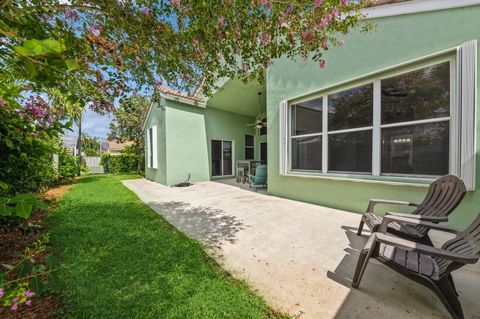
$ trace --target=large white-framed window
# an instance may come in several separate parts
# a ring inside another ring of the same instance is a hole
[[[147,147],[147,167],[156,169],[158,166],[157,160],[158,156],[157,151],[157,126],[155,125],[147,129],[146,143]]]
[[[233,164],[234,152],[234,144],[232,140],[211,139],[211,173],[213,177],[234,176],[233,170],[234,168]]]
[[[471,41],[459,47],[437,55],[408,63],[328,89],[289,101],[283,101],[280,105],[280,175],[336,176],[359,178],[364,175],[380,179],[430,180],[438,176],[450,173],[462,177],[469,189],[474,189],[475,161],[476,61],[476,41]]]

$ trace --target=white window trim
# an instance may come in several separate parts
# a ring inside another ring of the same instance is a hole
[[[376,179],[367,179],[371,182],[390,183],[388,179],[396,180],[392,184],[421,185],[432,180],[435,176],[417,175],[380,174],[381,139],[380,128],[430,123],[450,120],[449,173],[461,176],[464,180],[468,190],[475,190],[475,143],[476,127],[471,128],[476,124],[475,110],[476,106],[476,82],[470,85],[467,94],[470,99],[468,103],[474,103],[475,108],[470,108],[469,113],[475,119],[465,125],[465,116],[461,117],[462,100],[456,94],[459,89],[464,90],[464,86],[460,86],[459,79],[463,74],[458,71],[462,64],[459,60],[459,50],[469,44],[469,66],[474,63],[475,72],[471,72],[469,79],[473,77],[476,81],[476,41],[470,41],[458,47],[449,49],[381,70],[334,85],[315,92],[302,95],[281,102],[280,107],[280,174],[291,176],[356,180],[357,178],[362,179],[362,173],[338,173],[328,172],[328,140],[322,143],[322,172],[312,171],[291,170],[291,152],[290,105],[323,96],[323,133],[297,135],[293,137],[302,137],[324,135],[327,129],[328,113],[328,95],[364,84],[373,82],[374,88],[372,147],[372,172],[367,175]],[[450,116],[448,117],[380,125],[380,91],[378,87],[381,79],[387,78],[440,63],[450,61],[451,68],[450,73]],[[463,156],[470,156],[469,167],[465,168],[465,163],[461,163],[460,156],[461,151]],[[469,146],[467,151],[462,143],[458,143],[461,133],[463,140],[467,136]],[[286,104],[287,110],[282,111]],[[282,163],[283,158],[287,163]],[[451,55],[443,58],[447,54]],[[354,131],[359,129],[350,129]]]
[[[236,172],[235,171],[235,145],[234,140],[212,138],[210,141],[210,149],[211,145],[212,141],[219,141],[222,143],[221,162],[221,169],[222,175],[213,175],[212,171],[211,177],[212,179],[219,178],[231,177],[235,176]],[[223,142],[231,142],[232,146],[232,169],[231,167],[232,174],[226,175],[223,174],[224,169],[223,156]],[[212,149],[211,148],[210,151],[210,156],[212,151]],[[211,162],[210,165],[212,164]]]
[[[157,131],[157,127],[155,124],[146,130],[147,136],[146,140],[147,144],[147,158],[146,163],[147,161],[147,167],[153,169],[157,169],[158,167],[158,144]],[[151,136],[153,137],[150,137],[150,130],[152,131]]]
[[[392,4],[383,5],[362,9],[361,12],[367,19],[371,19],[383,17],[393,16],[416,13],[450,9],[480,4],[480,0],[417,0],[413,1],[409,1]]]
[[[153,150],[152,148],[153,155],[153,159],[152,157],[153,162],[152,164],[152,168],[157,169],[158,167],[158,140],[157,127],[155,124],[152,128],[153,144],[152,142]]]
[[[151,163],[150,156],[152,151],[150,145],[150,128],[146,129],[146,163],[147,168],[151,168]]]

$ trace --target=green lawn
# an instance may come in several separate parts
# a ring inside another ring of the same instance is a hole
[[[279,318],[274,312],[242,282],[237,281],[221,270],[212,260],[207,257],[199,244],[177,231],[162,218],[146,206],[130,191],[121,184],[121,180],[129,176],[88,176],[81,179],[62,199],[56,210],[48,219],[55,256],[62,267],[59,277],[63,280],[64,316],[68,318],[246,318]]]

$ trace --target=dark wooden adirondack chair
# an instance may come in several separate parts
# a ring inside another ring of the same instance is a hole
[[[420,205],[403,201],[387,200],[371,199],[366,211],[362,217],[357,234],[360,236],[365,223],[373,233],[377,231],[382,222],[382,217],[374,214],[374,207],[378,204],[401,205],[414,206],[417,208],[410,214],[403,214],[388,212],[385,215],[393,215],[406,217],[421,221],[426,221],[435,223],[447,221],[450,213],[457,207],[464,197],[466,192],[465,186],[462,180],[453,175],[445,175],[432,182],[425,198]],[[400,237],[414,240],[431,245],[431,241],[428,234],[429,229],[418,225],[401,225],[398,223],[391,223],[388,228],[388,232]]]
[[[434,223],[396,216],[386,216],[383,221],[379,232],[372,233],[364,248],[361,252],[358,261],[352,284],[353,288],[358,288],[361,280],[370,258],[374,258],[389,267],[407,277],[427,287],[435,293],[445,306],[453,318],[464,318],[463,314],[451,273],[465,265],[476,263],[480,257],[480,213],[472,224],[465,230],[461,232],[454,231]],[[387,228],[392,223],[422,227],[456,234],[455,238],[448,241],[440,248],[421,244],[386,234]]]

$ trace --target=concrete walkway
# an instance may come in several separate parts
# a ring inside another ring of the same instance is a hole
[[[449,318],[448,313],[432,292],[377,263],[370,263],[359,290],[352,289],[350,285],[359,252],[368,237],[359,237],[355,235],[360,215],[253,192],[223,183],[213,182],[199,183],[187,188],[172,188],[145,180],[124,180],[125,185],[136,193],[141,199],[180,230],[202,242],[215,259],[234,276],[245,280],[276,309],[304,318]],[[466,318],[480,318],[480,304],[477,299],[480,289],[480,273],[473,267],[468,270],[461,270],[453,273]]]

